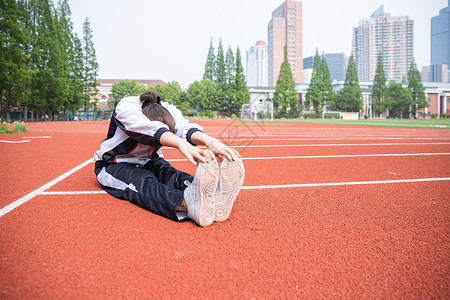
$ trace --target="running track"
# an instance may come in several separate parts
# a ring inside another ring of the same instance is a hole
[[[94,176],[92,158],[107,130],[108,122],[52,122],[27,124],[28,132],[0,135],[0,236],[0,299],[134,299],[165,298],[183,299],[364,298],[449,298],[450,268],[450,130],[283,123],[267,123],[263,126],[244,125],[240,122],[201,120],[206,132],[235,147],[243,156],[246,172],[244,186],[227,221],[203,229],[191,222],[179,223],[168,220],[124,201],[117,200],[101,191]],[[175,149],[164,149],[165,156],[176,167],[193,174],[195,170]]]

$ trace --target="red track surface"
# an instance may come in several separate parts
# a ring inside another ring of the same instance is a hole
[[[357,185],[357,182],[450,177],[450,130],[343,126],[335,125],[272,123],[265,126],[239,125],[230,121],[199,121],[205,130],[233,145],[242,153],[246,170],[245,189],[241,191],[229,220],[202,229],[192,222],[177,223],[105,194],[92,194],[101,190],[96,181],[91,162],[44,192],[84,191],[88,194],[40,194],[0,217],[0,298],[10,299],[99,298],[207,298],[445,298],[449,298],[450,266],[450,181],[402,182]],[[0,135],[0,140],[20,141],[25,139],[31,142],[12,144],[0,142],[0,187],[3,192],[0,201],[0,210],[91,158],[106,135],[108,122],[27,123],[27,133]],[[347,185],[269,188],[270,185],[336,183],[351,182]],[[194,173],[195,168],[185,161],[172,161],[175,167]],[[315,156],[364,155],[370,154],[409,154],[405,156],[310,157]],[[167,160],[183,158],[176,150],[164,149]],[[275,157],[271,159],[250,159],[256,157]],[[268,147],[264,145],[285,145],[281,147]],[[263,185],[262,189],[251,188]]]

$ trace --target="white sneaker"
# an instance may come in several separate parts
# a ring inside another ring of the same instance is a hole
[[[244,181],[245,173],[245,169],[242,160],[239,158],[235,160],[229,160],[225,158],[222,163],[220,167],[219,176],[219,182],[217,195],[214,203],[215,219],[216,222],[223,222],[229,217],[234,203],[240,191]]]
[[[184,192],[184,197],[187,207],[187,215],[199,225],[203,227],[211,225],[214,221],[214,203],[219,177],[219,167],[216,159],[215,159],[207,163],[203,163],[199,162],[194,178],[193,182],[188,185]]]

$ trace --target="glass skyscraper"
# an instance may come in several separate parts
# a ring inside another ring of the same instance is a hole
[[[413,60],[413,20],[410,20],[408,16],[402,16],[392,17],[383,11],[383,6],[380,6],[368,19],[360,20],[359,26],[353,28],[352,51],[356,65],[359,79],[360,82],[372,82],[375,75],[378,55],[381,52],[383,59],[383,66],[387,80],[402,81],[403,77],[407,75],[410,65]]]
[[[450,10],[449,8],[450,4],[449,0],[449,6],[440,10],[439,15],[431,18],[431,54],[430,65],[441,65],[443,64],[450,65]]]
[[[348,62],[348,58],[345,54],[341,53],[325,53],[324,56],[327,62],[328,68],[330,73],[330,77],[331,81],[345,81],[346,71]],[[303,59],[303,70],[309,69],[313,69],[314,63],[314,56],[310,56]],[[323,55],[320,56],[323,57]]]

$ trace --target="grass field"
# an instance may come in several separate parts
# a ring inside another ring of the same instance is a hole
[[[383,119],[361,120],[323,120],[309,119],[301,120],[298,119],[294,120],[278,120],[275,122],[291,122],[314,123],[332,124],[349,125],[379,126],[394,127],[426,128],[450,129],[450,120],[438,119],[415,120],[411,119]],[[260,121],[262,122],[266,122],[270,125],[269,121]]]

